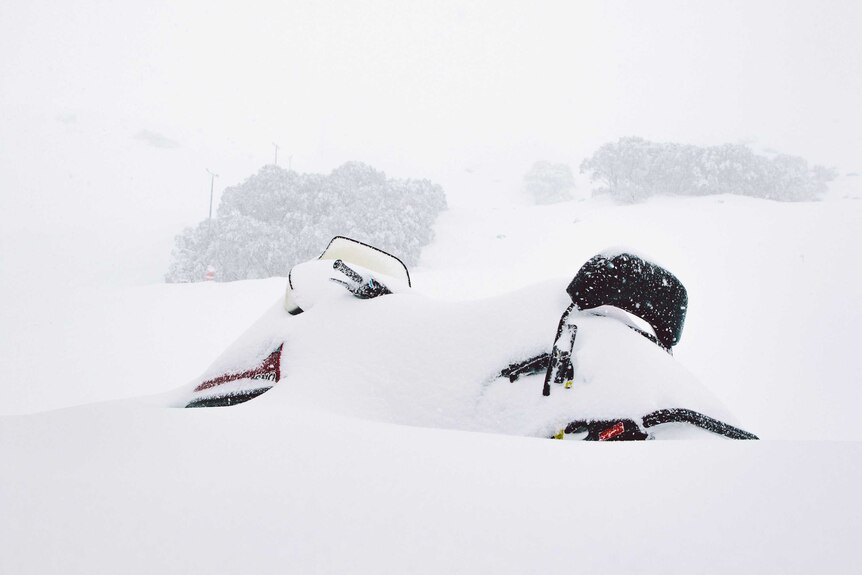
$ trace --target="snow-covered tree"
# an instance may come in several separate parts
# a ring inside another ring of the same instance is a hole
[[[593,193],[606,193],[619,200],[627,202],[637,202],[653,195],[687,195],[734,194],[786,201],[814,200],[826,190],[827,183],[836,177],[836,171],[819,166],[810,167],[803,158],[784,155],[770,157],[757,155],[745,145],[735,144],[707,147],[669,143],[657,143],[630,136],[602,146],[579,166],[581,173],[589,173],[592,181],[600,184]]]
[[[525,191],[532,196],[536,204],[548,204],[566,201],[572,199],[572,191],[575,186],[574,178],[570,167],[566,164],[554,163],[538,160],[524,176],[523,186]]]
[[[409,265],[418,261],[421,249],[433,239],[433,223],[440,211],[446,209],[446,199],[441,187],[426,180],[395,180],[365,164],[350,161],[327,175],[297,173],[269,164],[239,185],[226,189],[215,219],[186,230],[177,237],[166,282],[202,281],[208,265],[216,268],[216,281],[226,281],[286,275],[292,265],[317,256],[334,235],[346,235],[396,254]]]

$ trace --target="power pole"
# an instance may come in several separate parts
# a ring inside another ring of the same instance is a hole
[[[219,176],[208,169],[205,171],[211,175],[211,193],[210,197],[209,216],[209,220],[211,223],[212,215],[213,196],[214,186],[214,179]]]
[[[275,156],[274,165],[278,165],[277,163],[278,151],[280,147],[278,144],[274,143],[272,145],[274,146],[275,150]]]

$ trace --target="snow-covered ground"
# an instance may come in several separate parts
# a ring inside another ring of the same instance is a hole
[[[508,292],[546,279],[571,276],[591,255],[610,246],[629,246],[658,260],[687,284],[691,304],[677,356],[763,442],[663,442],[591,444],[400,425],[362,418],[342,402],[337,410],[291,404],[281,393],[229,409],[177,410],[134,398],[168,391],[188,383],[283,294],[284,279],[217,284],[100,285],[23,272],[28,254],[6,252],[3,261],[22,266],[2,275],[0,323],[0,573],[232,573],[289,571],[298,573],[585,572],[589,570],[646,573],[808,572],[853,569],[862,523],[857,485],[862,481],[862,422],[855,416],[862,401],[862,380],[854,360],[860,341],[862,274],[858,269],[862,203],[849,196],[816,203],[784,204],[736,197],[658,198],[639,206],[617,206],[599,198],[536,208],[515,201],[489,208],[476,201],[455,202],[437,223],[437,237],[413,273],[415,289],[442,300],[474,299]]]

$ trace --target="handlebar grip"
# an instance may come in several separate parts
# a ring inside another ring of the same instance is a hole
[[[364,284],[365,282],[362,276],[345,264],[341,259],[336,259],[333,265],[333,269],[339,271],[345,275],[351,280],[359,284]]]

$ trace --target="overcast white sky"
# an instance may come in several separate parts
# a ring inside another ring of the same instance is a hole
[[[347,160],[363,160],[393,176],[428,177],[442,183],[451,195],[470,193],[465,168],[514,180],[536,159],[564,161],[576,169],[581,160],[604,142],[626,135],[699,144],[745,141],[851,171],[862,171],[862,3],[854,1],[777,1],[645,2],[372,1],[289,1],[281,2],[6,0],[0,4],[0,220],[9,234],[48,227],[71,234],[105,230],[103,239],[167,237],[207,215],[209,183],[205,167],[220,173],[215,189],[237,183],[273,159],[272,141],[281,144],[279,163],[303,171],[328,171]]]

